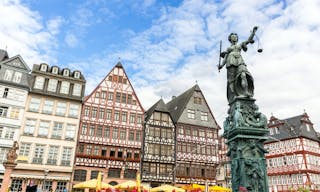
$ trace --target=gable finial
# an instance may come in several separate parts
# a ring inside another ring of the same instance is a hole
[[[118,62],[121,62],[121,57],[119,56],[118,58]]]
[[[196,79],[195,83],[198,84],[198,81]]]

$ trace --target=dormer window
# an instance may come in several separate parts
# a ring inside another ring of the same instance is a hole
[[[75,78],[79,79],[80,77],[80,73],[81,72],[78,71],[74,72],[74,78]]]
[[[306,124],[306,128],[308,132],[311,130],[312,126],[310,124]]]
[[[54,74],[58,74],[58,67],[53,67],[52,70],[53,75]]]
[[[40,67],[40,71],[46,72],[47,70],[47,65],[45,64],[41,64]]]
[[[69,70],[68,69],[64,69],[63,72],[63,76],[69,76]]]

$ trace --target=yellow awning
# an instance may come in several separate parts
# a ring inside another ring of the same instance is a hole
[[[162,185],[158,187],[156,187],[151,189],[150,192],[185,192],[185,190],[184,189],[169,185]]]
[[[99,181],[98,183],[97,179],[93,179],[91,180],[90,180],[76,184],[72,187],[74,188],[83,189],[87,188],[92,189],[96,189],[98,187]],[[102,182],[101,183],[101,188],[112,188],[112,186],[106,183]]]

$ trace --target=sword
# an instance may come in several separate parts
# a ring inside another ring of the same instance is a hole
[[[220,72],[221,56],[222,42],[222,40],[220,40],[220,44],[219,55],[219,59],[218,68],[218,72]]]

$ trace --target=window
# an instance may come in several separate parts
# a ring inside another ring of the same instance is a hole
[[[35,129],[36,121],[35,119],[27,119],[26,122],[24,130],[24,133],[27,134],[33,135]]]
[[[7,160],[6,155],[9,149],[7,148],[2,148],[1,146],[0,151],[0,163],[2,163]]]
[[[13,179],[11,185],[11,191],[18,191],[22,189],[22,184],[23,180],[21,179]]]
[[[53,100],[45,100],[44,103],[42,111],[42,113],[48,114],[52,114],[54,102]]]
[[[54,74],[58,74],[58,67],[52,67],[52,73]]]
[[[114,96],[113,92],[108,92],[108,100],[111,100],[112,102],[113,98],[113,94]]]
[[[74,173],[74,180],[77,181],[86,181],[86,177],[87,171],[85,170],[75,170]]]
[[[118,139],[118,129],[117,128],[113,128],[112,135],[113,140],[114,139]]]
[[[106,111],[106,118],[107,120],[111,120],[112,112],[112,110],[108,109]]]
[[[68,147],[64,147],[63,150],[61,162],[62,167],[63,166],[70,166],[71,164],[72,148]]]
[[[40,111],[39,110],[39,108],[41,100],[40,98],[34,98],[34,97],[30,99],[29,107],[29,111],[36,112]]]
[[[106,91],[102,91],[101,94],[101,99],[106,99],[106,95],[107,95]]]
[[[199,97],[194,97],[194,103],[196,104],[200,104],[201,106],[202,102],[202,99]]]
[[[19,119],[19,117],[20,109],[18,108],[11,108],[10,113],[10,118],[15,119]]]
[[[70,84],[69,82],[63,81],[61,84],[60,93],[65,94],[69,94],[69,90]]]
[[[13,71],[12,70],[8,70],[8,69],[5,71],[4,80],[9,81],[11,81],[13,75]]]
[[[59,116],[65,116],[66,110],[66,103],[64,102],[57,102],[56,111],[56,113],[55,114]]]
[[[53,79],[49,79],[47,90],[48,91],[52,92],[56,92],[58,81],[59,80]]]
[[[122,112],[121,116],[121,120],[122,122],[126,122],[127,120],[127,112]]]
[[[71,124],[67,124],[65,136],[66,139],[74,139],[76,130],[76,125]]]
[[[104,108],[100,108],[99,111],[99,119],[104,119],[104,113],[105,109]]]
[[[22,73],[18,72],[15,72],[13,79],[13,82],[18,83],[22,82],[21,81]]]
[[[7,117],[8,109],[8,107],[2,106],[0,106],[0,116],[3,117]]]
[[[135,121],[136,114],[134,113],[130,113],[130,123],[134,123]]]
[[[63,76],[69,76],[69,70],[67,69],[63,69]]]
[[[195,119],[195,110],[191,109],[188,109],[187,112],[187,117],[190,119]]]
[[[91,172],[90,179],[96,179],[98,175],[99,171],[95,171],[93,169]]]
[[[128,96],[127,103],[130,104],[132,103],[132,95],[128,94]]]
[[[206,112],[201,112],[201,121],[208,121],[208,113]]]
[[[58,181],[57,184],[56,190],[54,191],[59,192],[64,192],[62,191],[66,188],[67,182]]]
[[[45,78],[41,76],[37,76],[35,79],[34,88],[37,89],[43,89],[43,85],[44,85]]]
[[[121,101],[122,103],[126,103],[126,94],[124,93],[122,93],[122,97]]]
[[[100,92],[96,92],[95,94],[95,98],[100,98]]]
[[[9,88],[5,88],[3,94],[3,98],[7,98],[9,92]]]
[[[81,134],[84,135],[88,134],[87,133],[87,124],[82,124]]]
[[[47,65],[45,64],[41,64],[40,67],[40,71],[46,72],[47,70]]]
[[[73,91],[72,95],[77,96],[81,96],[82,89],[82,85],[77,83],[75,83],[73,87]]]
[[[92,118],[96,118],[97,116],[97,109],[98,111],[97,107],[92,107],[92,111],[91,116]]]
[[[136,177],[136,170],[129,169],[125,169],[124,172],[124,178],[131,179],[135,179]]]
[[[137,116],[137,123],[140,124],[142,123],[142,117],[139,113]]]
[[[21,143],[20,147],[19,148],[19,156],[24,156],[28,157],[29,155],[31,144],[29,143]]]
[[[120,92],[116,92],[116,102],[120,103],[121,95],[121,93]]]
[[[57,164],[57,160],[58,154],[59,146],[50,146],[49,148],[48,155],[47,164],[51,165],[55,165]]]
[[[32,163],[38,164],[42,164],[43,159],[42,159],[44,152],[45,145],[37,144],[35,146],[34,156],[33,157]]]
[[[91,145],[87,145],[86,148],[86,153],[87,155],[91,155],[92,151],[92,146]]]
[[[4,129],[4,134],[3,138],[8,139],[13,139],[15,131],[15,128],[10,128],[8,127]]]
[[[51,137],[56,139],[60,139],[62,134],[63,123],[58,122],[54,122],[54,124]]]
[[[121,140],[125,140],[126,138],[126,130],[121,130],[120,133],[120,138]]]
[[[273,128],[269,128],[269,133],[270,135],[274,135],[274,133]]]
[[[128,140],[130,141],[134,141],[134,132],[133,131],[129,131],[129,135]]]
[[[80,77],[80,72],[79,71],[75,71],[74,74],[74,78],[75,78],[79,79]]]
[[[306,124],[306,128],[308,132],[311,130],[312,126],[310,124]]]
[[[89,134],[90,136],[94,136],[95,134],[95,126],[94,125],[90,125]]]
[[[137,142],[141,141],[141,133],[140,132],[136,132],[136,141],[139,141]]]
[[[91,107],[85,106],[84,112],[84,116],[88,117],[89,116],[90,108]]]
[[[103,129],[101,125],[98,125],[97,128],[96,136],[98,137],[102,137],[102,129]]]
[[[47,137],[49,132],[49,130],[50,122],[46,121],[40,121],[38,134],[39,136],[43,136]]]
[[[69,109],[69,115],[67,116],[77,118],[78,117],[79,109],[79,105],[77,104],[70,104]]]
[[[108,177],[113,178],[120,178],[120,175],[121,169],[110,168],[108,172]]]
[[[119,111],[115,111],[114,114],[114,119],[115,121],[119,121],[120,117],[120,112]]]
[[[103,133],[105,138],[110,138],[110,128],[109,127],[105,127],[104,129],[104,133]]]

